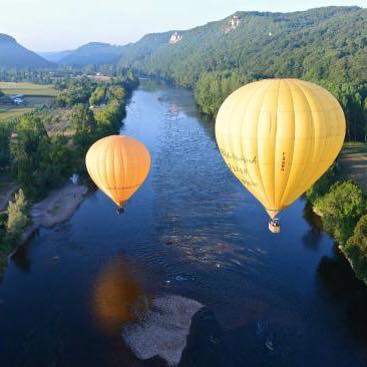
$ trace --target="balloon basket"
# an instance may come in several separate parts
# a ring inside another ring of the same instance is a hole
[[[268,225],[269,231],[275,234],[281,233],[280,232],[280,223],[278,218],[273,218],[275,219],[270,220]]]

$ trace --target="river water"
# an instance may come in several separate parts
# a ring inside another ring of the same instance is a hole
[[[120,335],[122,327],[132,316],[127,304],[143,296],[147,299],[166,294],[175,294],[196,300],[206,306],[207,317],[202,318],[191,338],[180,366],[367,366],[367,299],[365,287],[355,279],[347,263],[336,250],[331,239],[314,225],[315,218],[305,208],[305,202],[300,199],[282,213],[282,233],[273,236],[268,230],[266,212],[229,172],[221,158],[214,139],[213,124],[200,118],[190,92],[150,81],[144,81],[131,98],[121,132],[142,140],[151,152],[152,166],[148,179],[128,203],[124,214],[118,216],[112,203],[99,190],[90,194],[70,220],[51,229],[41,229],[34,239],[13,257],[0,283],[0,367],[54,366],[165,366],[163,360],[139,361],[129,349]]]

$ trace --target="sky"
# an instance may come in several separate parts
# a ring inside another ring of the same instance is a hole
[[[350,6],[355,5],[367,8],[367,0],[173,0],[36,0],[0,0],[0,33],[4,33],[15,37],[20,44],[35,51],[56,51],[73,49],[83,44],[93,41],[107,42],[114,44],[123,44],[136,41],[147,33],[160,32],[175,29],[186,29],[226,17],[237,11],[247,11],[251,10],[281,12],[304,10],[316,7],[336,5]]]

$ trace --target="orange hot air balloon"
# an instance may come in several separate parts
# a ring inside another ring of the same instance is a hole
[[[120,207],[128,200],[141,185],[144,181],[149,171],[150,165],[150,155],[144,144],[133,138],[123,135],[112,135],[101,139],[94,143],[89,149],[86,155],[86,165],[89,175],[96,185]]]

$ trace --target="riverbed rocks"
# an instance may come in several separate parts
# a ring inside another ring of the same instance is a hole
[[[129,324],[124,327],[122,331],[123,338],[128,346],[136,356],[140,359],[146,360],[158,356],[166,361],[169,366],[176,366],[179,362],[186,344],[187,337],[190,331],[192,317],[204,306],[202,304],[194,300],[175,295],[164,295],[153,300],[152,308],[146,315],[142,321]]]

